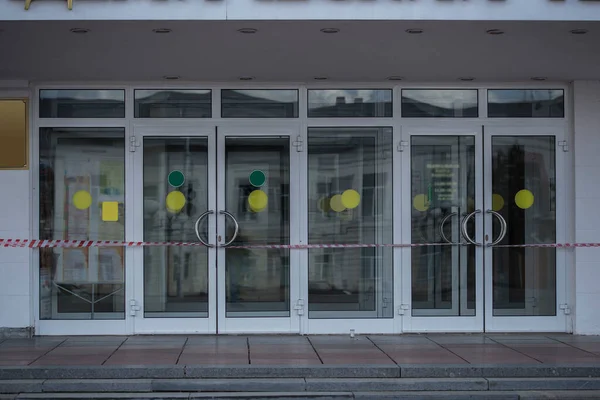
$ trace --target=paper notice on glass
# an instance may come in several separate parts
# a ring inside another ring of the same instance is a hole
[[[123,258],[124,248],[102,248],[102,247],[98,249],[98,281],[101,282],[122,283],[124,280],[124,256]]]
[[[89,278],[88,269],[88,261],[89,253],[88,248],[74,249],[65,248],[63,251],[62,262],[62,282],[69,282],[77,283],[82,282],[87,282]]]

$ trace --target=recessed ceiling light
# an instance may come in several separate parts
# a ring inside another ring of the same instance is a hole
[[[473,77],[459,77],[461,78],[457,78],[461,81],[473,81],[476,79]]]
[[[151,30],[155,33],[160,34],[167,34],[172,32],[172,30],[168,28],[158,28]]]
[[[317,80],[321,81],[329,79],[328,78],[324,76],[318,76],[313,78],[315,79],[313,80]]]
[[[545,81],[548,79],[545,77],[531,77],[531,80],[536,81]]]
[[[174,75],[167,75],[163,76],[163,79],[168,80],[179,80],[180,78],[180,76]]]
[[[571,32],[569,33],[576,35],[581,35],[589,33],[587,29],[574,29],[569,31]]]
[[[336,28],[324,28],[320,30],[322,33],[331,34],[339,33],[340,31],[340,29]]]
[[[400,81],[404,79],[400,76],[390,76],[386,79],[392,81]]]
[[[486,33],[490,35],[501,35],[505,33],[503,30],[497,29],[488,29],[490,30],[486,30]]]
[[[80,34],[84,34],[89,32],[89,29],[83,28],[71,28],[70,31],[71,33]]]
[[[406,29],[406,33],[413,34],[419,34],[423,33],[423,29],[416,28]]]
[[[238,29],[238,32],[245,34],[255,34],[258,30],[254,28],[240,28],[242,29]]]
[[[250,81],[254,79],[254,77],[250,76],[242,76],[244,77],[239,77],[239,80],[242,81]]]

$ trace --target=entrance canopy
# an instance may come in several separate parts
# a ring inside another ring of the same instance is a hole
[[[315,78],[326,78],[328,82],[343,81],[366,82],[398,77],[410,82],[456,82],[462,78],[493,82],[527,81],[533,78],[544,78],[550,81],[594,80],[600,76],[600,52],[595,51],[600,37],[600,22],[513,22],[491,21],[129,21],[80,21],[0,21],[0,87],[3,80],[44,81],[158,81],[166,77],[178,77],[181,81],[228,82],[251,78],[259,82],[314,82]]]

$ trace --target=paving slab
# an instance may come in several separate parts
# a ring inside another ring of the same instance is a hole
[[[468,378],[460,379],[438,378],[433,379],[427,378],[416,379],[406,378],[371,379],[357,378],[351,379],[343,378],[336,379],[306,379],[306,391],[358,391],[362,392],[381,391],[486,391],[488,388],[488,383],[486,379],[480,378]]]

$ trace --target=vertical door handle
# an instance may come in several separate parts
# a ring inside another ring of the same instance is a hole
[[[481,213],[481,210],[478,209],[465,216],[462,222],[461,230],[462,232],[463,237],[471,244],[476,246],[480,246],[483,244],[475,242],[469,235],[467,231],[467,224],[469,220],[477,214]]]
[[[487,212],[485,213],[491,214],[496,217],[497,217],[501,225],[501,229],[499,237],[494,241],[491,243],[487,244],[488,247],[494,246],[500,243],[504,238],[507,232],[507,223],[503,216],[497,212],[490,209],[485,211]]]
[[[205,246],[208,247],[214,247],[214,245],[210,244],[203,240],[200,234],[199,229],[200,224],[203,219],[211,214],[215,213],[214,212],[213,210],[208,210],[200,215],[195,224],[195,232],[199,241]]]
[[[224,243],[222,247],[226,247],[230,245],[237,237],[239,230],[239,226],[238,222],[234,216],[234,215],[225,210],[221,210],[220,213],[221,214],[231,218],[235,224],[235,228],[234,233],[231,239],[225,243]]]
[[[444,217],[440,223],[439,227],[439,231],[440,235],[444,241],[450,244],[454,243],[446,237],[444,231],[444,227],[447,221],[452,217],[459,214],[457,213],[459,212],[452,212]]]

